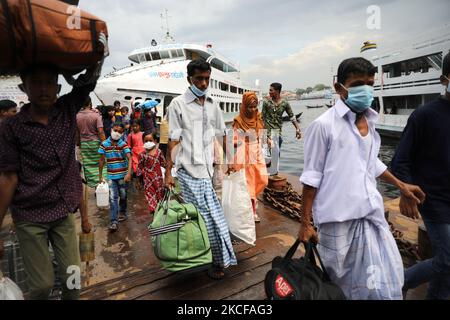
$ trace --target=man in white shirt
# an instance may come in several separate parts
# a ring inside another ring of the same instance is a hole
[[[327,111],[310,125],[305,136],[305,159],[304,170],[300,180],[304,184],[303,197],[303,220],[299,232],[299,240],[319,242],[318,248],[324,263],[333,281],[342,288],[348,299],[402,299],[402,287],[404,279],[402,259],[384,216],[383,198],[377,189],[376,177],[399,188],[402,194],[413,201],[410,210],[418,210],[417,205],[424,200],[425,195],[419,187],[403,183],[392,175],[378,158],[381,139],[374,127],[379,115],[370,107],[373,101],[373,91],[375,68],[370,62],[362,58],[352,58],[343,61],[339,67],[338,78],[335,88],[340,97],[335,106]],[[310,223],[312,212],[319,237]]]
[[[166,185],[170,187],[174,186],[174,181],[171,173],[173,162],[176,156],[176,164],[177,176],[185,202],[194,203],[205,220],[213,257],[213,267],[209,272],[209,276],[215,279],[219,279],[224,277],[223,269],[237,264],[230,237],[229,230],[221,205],[213,188],[212,179],[214,172],[214,143],[217,138],[222,139],[225,147],[225,133],[226,129],[221,110],[209,95],[207,91],[210,80],[211,70],[209,63],[199,60],[193,60],[187,67],[189,87],[185,93],[172,101],[168,109],[169,133],[170,140],[168,145],[167,160],[167,166],[165,176]]]

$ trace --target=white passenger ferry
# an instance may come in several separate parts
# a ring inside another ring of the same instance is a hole
[[[437,30],[433,30],[420,37],[416,37],[406,45],[400,45],[394,50],[381,52],[371,51],[363,53],[379,68],[375,81],[375,102],[379,108],[380,117],[377,129],[381,135],[395,138],[400,137],[412,112],[417,108],[437,98],[443,92],[444,88],[440,83],[440,77],[442,73],[442,64],[443,58],[450,50],[450,26],[446,26]]]
[[[20,107],[24,104],[28,102],[28,98],[26,94],[21,91],[18,86],[22,82],[18,76],[0,76],[0,100],[12,100]]]
[[[95,90],[95,94],[104,105],[111,105],[116,100],[127,106],[131,104],[131,100],[155,100],[161,103],[157,108],[159,118],[166,114],[167,108],[174,97],[184,93],[188,87],[187,76],[187,66],[192,60],[201,59],[211,64],[212,70],[209,89],[213,99],[217,102],[224,113],[224,119],[229,122],[239,112],[244,92],[255,91],[261,99],[261,92],[257,79],[254,86],[245,85],[241,80],[239,66],[213,49],[212,45],[186,44],[167,43],[159,45],[153,40],[151,46],[133,51],[129,56],[131,65],[112,72],[99,81]],[[166,42],[170,41],[171,37],[167,32]]]

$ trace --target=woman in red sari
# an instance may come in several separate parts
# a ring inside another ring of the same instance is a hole
[[[164,185],[162,169],[166,167],[165,159],[162,152],[157,145],[157,140],[154,133],[144,133],[143,136],[144,147],[145,151],[140,154],[137,170],[137,176],[143,181],[144,187],[144,192],[149,206],[149,210],[152,215],[154,213],[158,204],[164,198]]]

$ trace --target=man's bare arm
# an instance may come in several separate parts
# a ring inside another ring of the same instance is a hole
[[[312,209],[315,198],[317,194],[317,189],[311,186],[304,185],[303,190],[303,207],[301,219],[301,223],[298,237],[301,241],[306,242],[310,240],[316,243],[318,242],[317,234],[311,224],[312,213]]]
[[[99,183],[102,183],[103,181],[103,170],[105,163],[105,155],[101,154],[103,155],[100,155],[99,164]]]
[[[175,185],[171,172],[174,163],[173,162],[172,155],[175,149],[175,148],[179,143],[179,141],[169,141],[168,146],[168,148],[166,158],[166,164],[165,181],[165,185],[170,188],[175,186]]]
[[[127,153],[126,155],[128,162],[128,168],[127,175],[125,177],[125,182],[130,182],[132,178],[132,158],[131,153]]]
[[[18,178],[17,173],[0,173],[0,228],[1,228],[3,221],[5,215],[12,201],[18,182]]]
[[[417,220],[420,216],[418,205],[425,201],[425,194],[419,186],[408,184],[403,182],[397,178],[388,170],[387,170],[378,177],[383,181],[392,185],[398,188],[401,193],[400,210],[402,214],[409,217]]]
[[[18,177],[16,173],[0,173],[0,231],[3,223],[3,220],[10,205],[12,201],[14,193],[17,187],[18,181]],[[0,259],[4,258],[3,257],[3,243],[0,238]]]
[[[106,134],[105,136],[104,129],[102,128],[98,128],[98,133],[100,141],[103,142],[105,139],[106,141]]]

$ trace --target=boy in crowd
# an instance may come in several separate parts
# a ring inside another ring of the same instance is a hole
[[[14,116],[17,112],[17,104],[14,102],[10,100],[1,100],[0,103],[0,123],[6,118]]]
[[[101,156],[99,166],[99,182],[101,183],[105,181],[103,177],[103,168],[106,161],[107,166],[108,178],[108,183],[110,191],[110,222],[109,229],[114,232],[118,230],[118,223],[127,220],[127,194],[128,184],[131,180],[132,170],[132,164],[131,151],[127,144],[122,139],[124,132],[124,125],[121,123],[115,123],[111,132],[111,136],[100,145],[98,152]]]

